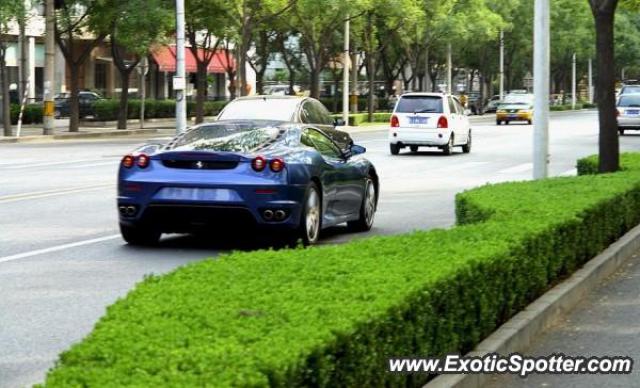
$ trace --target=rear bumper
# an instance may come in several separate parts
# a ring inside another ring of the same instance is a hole
[[[447,144],[451,135],[451,130],[447,129],[424,129],[404,128],[400,127],[398,128],[390,128],[388,139],[391,144],[410,145],[435,146],[443,146]]]
[[[119,193],[117,201],[120,222],[127,225],[143,225],[150,226],[166,233],[173,232],[188,232],[200,229],[226,229],[232,227],[249,227],[253,226],[281,228],[294,228],[299,225],[301,206],[305,193],[306,187],[302,185],[180,185],[172,184],[170,188],[163,184],[126,181],[121,181],[119,185]],[[264,216],[267,210],[271,210],[272,218]],[[277,211],[282,217],[274,216]],[[131,211],[132,206],[135,210]]]
[[[622,116],[622,115],[618,117],[618,126],[621,128],[630,128],[628,129],[635,128],[640,129],[640,116],[636,116],[632,117],[628,116]]]

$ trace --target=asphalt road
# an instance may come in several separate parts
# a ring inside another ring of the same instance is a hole
[[[145,140],[139,139],[101,141],[0,145],[0,319],[0,387],[26,386],[41,381],[59,353],[86,335],[107,306],[123,295],[147,274],[166,272],[186,263],[213,256],[231,249],[253,249],[264,245],[251,236],[236,235],[221,241],[198,240],[187,236],[166,236],[157,248],[136,248],[127,246],[118,235],[115,202],[116,169],[121,156]],[[385,129],[354,135],[356,142],[366,147],[368,157],[376,164],[381,180],[381,198],[374,228],[369,234],[348,234],[344,228],[335,228],[326,232],[323,244],[338,243],[375,234],[392,234],[427,228],[448,227],[454,224],[454,196],[457,192],[490,182],[530,179],[532,172],[532,127],[527,125],[495,126],[493,115],[474,120],[473,151],[469,154],[456,153],[447,157],[437,150],[427,150],[414,154],[405,152],[393,157],[389,155]],[[583,111],[574,113],[552,114],[550,135],[551,175],[575,175],[575,159],[597,152],[597,113]],[[622,137],[622,149],[635,150],[640,149],[640,135],[632,135]]]

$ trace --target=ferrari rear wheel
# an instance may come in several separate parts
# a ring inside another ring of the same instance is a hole
[[[377,193],[375,185],[372,179],[368,176],[366,182],[363,200],[359,213],[360,214],[359,219],[347,223],[348,227],[353,231],[358,232],[362,232],[369,231],[373,224],[377,207]]]
[[[157,244],[160,238],[161,234],[159,231],[151,229],[145,229],[138,227],[120,224],[120,228],[121,234],[123,238],[128,244],[132,245],[149,246]]]
[[[302,240],[304,246],[308,246],[317,243],[320,234],[321,226],[322,210],[321,198],[319,193],[319,189],[315,183],[311,183],[307,190],[303,204],[303,209],[298,233]]]

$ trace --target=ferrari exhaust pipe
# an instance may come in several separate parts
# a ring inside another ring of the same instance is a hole
[[[280,221],[284,219],[286,214],[283,210],[277,210],[276,212],[275,210],[274,216],[277,221]]]
[[[271,210],[268,209],[263,212],[263,216],[265,220],[270,221],[272,220],[274,216],[274,212]]]

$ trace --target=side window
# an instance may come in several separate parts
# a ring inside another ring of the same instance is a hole
[[[456,107],[456,106],[452,97],[449,97],[448,100],[449,104],[450,114],[456,114],[458,113]]]
[[[317,122],[317,124],[332,125],[335,123],[326,107],[320,102],[318,101],[312,101],[312,105],[316,111],[318,117],[320,121]]]
[[[301,137],[301,143],[306,146],[311,147],[315,149],[321,154],[328,157],[333,158],[338,158],[342,155],[338,149],[331,140],[318,131],[309,128],[303,131]]]

